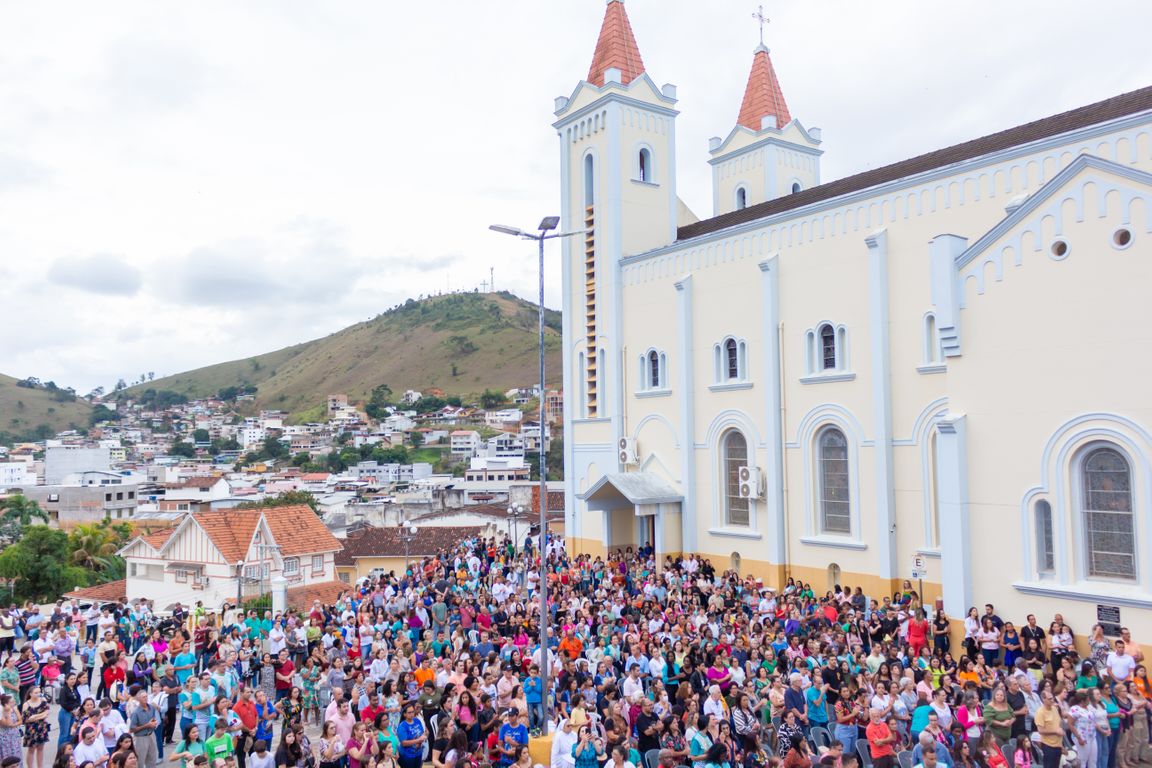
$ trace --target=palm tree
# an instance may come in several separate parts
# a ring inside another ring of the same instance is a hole
[[[73,564],[94,571],[105,568],[117,550],[117,545],[112,539],[108,527],[98,524],[80,524],[73,530],[70,537],[72,550],[71,558]]]
[[[17,524],[22,528],[30,526],[34,518],[38,518],[46,525],[49,521],[48,514],[42,509],[37,502],[22,495],[16,495],[0,500],[0,509],[4,510],[0,516],[0,522]]]

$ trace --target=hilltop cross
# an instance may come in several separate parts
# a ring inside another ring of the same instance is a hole
[[[764,26],[770,21],[763,13],[763,6],[759,5],[757,11],[752,14],[752,17],[758,22],[760,29],[760,44],[764,46]]]

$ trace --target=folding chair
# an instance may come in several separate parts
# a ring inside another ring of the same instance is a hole
[[[856,750],[860,759],[861,766],[864,768],[872,768],[872,762],[869,743],[865,740],[861,740],[856,743]]]

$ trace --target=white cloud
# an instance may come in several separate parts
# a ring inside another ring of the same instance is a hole
[[[0,352],[0,371],[50,378],[83,389],[147,370],[167,373],[304,341],[373,315],[409,296],[480,285],[494,268],[497,287],[536,296],[535,248],[487,231],[491,222],[530,226],[559,207],[559,168],[551,104],[586,75],[605,5],[593,2],[407,3],[202,2],[158,7],[144,0],[105,5],[68,0],[0,6],[0,105],[0,195],[5,203],[0,225],[0,300],[24,330]],[[1069,2],[944,4],[902,0],[874,3],[830,0],[774,6],[766,36],[790,109],[805,125],[824,128],[823,179],[831,180],[1147,85],[1152,74],[1141,52],[1152,11],[1146,0],[1116,0],[1106,13],[1088,14]],[[706,139],[732,129],[758,35],[744,1],[628,0],[627,7],[648,71],[656,82],[679,86],[677,193],[701,216],[712,208]],[[548,248],[548,302],[559,305],[558,245]]]
[[[142,283],[142,276],[138,268],[126,262],[122,256],[114,254],[97,254],[84,257],[68,257],[57,259],[48,270],[48,279],[55,284],[93,293],[114,296],[132,296],[138,292]]]

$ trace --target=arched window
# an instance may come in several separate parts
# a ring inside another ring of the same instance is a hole
[[[726,377],[730,380],[734,380],[739,378],[739,363],[738,346],[736,340],[729,338],[724,345],[725,355]]]
[[[736,210],[741,210],[747,208],[747,193],[745,187],[740,187],[736,189],[735,198],[735,206]]]
[[[736,430],[730,430],[723,436],[721,445],[724,479],[723,499],[726,525],[749,526],[749,499],[741,496],[740,489],[739,469],[748,465],[748,453],[747,442],[743,434]]]
[[[662,381],[660,359],[660,355],[655,349],[649,352],[647,360],[647,370],[649,386],[650,389],[658,389],[662,387]]]
[[[652,182],[652,162],[651,153],[649,149],[645,147],[640,149],[638,155],[637,177],[639,181],[648,182]]]
[[[835,370],[837,367],[837,354],[836,331],[830,324],[824,324],[819,330],[819,334],[821,349],[821,366],[822,370]]]
[[[584,203],[586,207],[594,205],[594,157],[589,152],[584,159]]]
[[[800,192],[802,188],[800,182],[794,182],[791,188],[791,192],[794,194]]]
[[[1132,580],[1136,578],[1135,544],[1130,465],[1126,458],[1115,448],[1105,446],[1093,449],[1084,456],[1081,463],[1081,499],[1083,519],[1086,575],[1091,577]]]
[[[730,568],[739,575],[741,571],[741,553],[733,551],[730,556]]]
[[[1036,544],[1036,568],[1039,573],[1051,573],[1054,569],[1054,543],[1052,511],[1050,503],[1046,500],[1038,500],[1034,505]]]
[[[835,427],[827,427],[819,433],[817,440],[819,519],[821,532],[843,535],[851,535],[851,530],[848,451],[847,441],[842,431]]]
[[[831,591],[836,589],[840,586],[841,576],[841,567],[836,563],[830,563],[827,568],[827,590]]]

